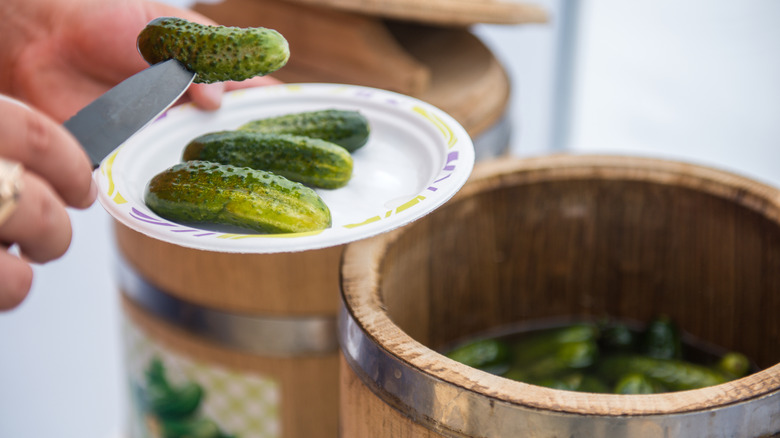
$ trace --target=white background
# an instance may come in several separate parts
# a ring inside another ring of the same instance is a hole
[[[513,26],[477,26],[474,31],[491,47],[510,73],[513,83],[512,103],[509,112],[515,134],[511,147],[513,154],[527,156],[560,151],[626,153],[687,160],[731,170],[780,186],[780,35],[780,1],[692,0],[684,2],[661,0],[566,2],[538,1],[551,12],[551,22],[545,25]],[[124,400],[118,297],[113,278],[115,255],[110,218],[98,204],[85,211],[71,211],[75,240],[64,258],[35,269],[35,282],[29,298],[18,309],[0,314],[0,438],[54,437],[97,438],[121,436]],[[567,22],[568,11],[575,19]]]

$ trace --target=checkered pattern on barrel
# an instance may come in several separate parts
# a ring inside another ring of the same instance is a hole
[[[168,349],[152,339],[129,319],[125,319],[123,326],[125,360],[126,372],[130,386],[130,404],[129,429],[131,438],[157,438],[154,428],[149,426],[149,420],[144,415],[135,395],[139,387],[143,388],[145,381],[145,371],[155,357],[159,358],[164,364],[169,381],[176,386],[190,380],[198,383],[205,390],[198,414],[214,421],[226,434],[239,438],[274,438],[280,436],[280,383],[268,377],[253,373],[240,372],[211,364],[198,361]]]

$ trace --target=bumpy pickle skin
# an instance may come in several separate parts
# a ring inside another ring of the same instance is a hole
[[[184,161],[194,160],[209,161],[273,172],[294,181],[318,188],[333,189],[345,186],[351,178],[353,169],[353,160],[350,154],[342,147],[320,139],[284,134],[271,134],[240,130],[236,131],[223,131],[204,134],[194,139],[186,146],[182,157]]]
[[[617,394],[652,394],[657,392],[655,388],[656,384],[649,379],[644,374],[638,373],[628,373],[617,380],[617,382],[614,387],[613,392]]]
[[[636,373],[641,374],[665,387],[672,391],[688,390],[717,385],[730,380],[721,373],[704,366],[677,359],[661,359],[640,355],[616,355],[604,359],[599,363],[597,372],[606,379],[615,379],[630,373]]]
[[[668,316],[661,316],[650,321],[644,331],[641,348],[643,353],[650,357],[661,359],[678,359],[682,358],[682,343],[680,331],[674,322]]]
[[[484,369],[499,366],[508,366],[509,354],[509,349],[505,342],[495,339],[485,339],[475,341],[462,345],[455,349],[447,353],[447,357],[454,360],[474,368]]]
[[[144,198],[146,205],[161,217],[179,223],[231,225],[262,233],[293,233],[318,231],[331,227],[332,221],[328,207],[313,189],[269,172],[252,169],[201,161],[191,161],[175,165],[153,177],[147,186]]]
[[[368,120],[360,112],[351,110],[327,109],[288,114],[249,121],[238,128],[244,130],[269,133],[299,135],[317,138],[337,144],[352,152],[362,147],[367,143],[370,132],[370,126]]]
[[[540,360],[550,357],[556,354],[561,347],[567,344],[579,342],[595,342],[599,334],[598,327],[593,324],[585,323],[547,329],[536,333],[514,344],[512,347],[513,364],[517,367],[525,367]]]
[[[197,75],[193,82],[208,83],[227,81],[241,81],[257,76],[262,76],[272,73],[285,65],[289,58],[289,46],[285,38],[277,31],[261,27],[251,28],[205,25],[174,17],[159,17],[148,23],[138,36],[137,45],[139,52],[148,63],[152,65],[170,59],[176,59]]]

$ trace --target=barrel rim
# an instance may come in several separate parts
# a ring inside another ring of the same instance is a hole
[[[439,380],[493,399],[519,406],[561,413],[615,417],[643,415],[668,415],[720,408],[761,398],[780,393],[780,363],[745,377],[718,385],[700,389],[648,395],[626,395],[583,393],[546,388],[507,379],[456,362],[416,341],[393,323],[383,306],[378,284],[385,251],[408,228],[416,225],[411,224],[406,227],[347,245],[343,255],[341,272],[342,282],[341,293],[344,309],[369,339],[399,361],[419,372]],[[478,163],[470,180],[450,202],[454,204],[464,199],[505,185],[578,178],[595,178],[644,181],[682,186],[730,199],[780,225],[780,190],[757,181],[726,171],[700,165],[676,161],[630,156],[561,154],[534,158],[507,158]]]

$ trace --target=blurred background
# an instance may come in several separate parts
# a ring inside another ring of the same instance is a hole
[[[780,187],[780,1],[697,0],[577,1],[532,1],[547,12],[546,23],[475,24],[468,27],[491,51],[507,73],[511,86],[500,124],[474,138],[478,144],[508,135],[508,153],[519,156],[564,153],[630,154],[687,161],[728,170]],[[36,269],[34,287],[28,299],[18,309],[0,314],[0,437],[122,437],[125,397],[121,343],[122,320],[114,277],[116,259],[111,220],[99,204],[85,211],[71,211],[75,238],[66,257]],[[168,1],[181,6],[190,2]]]

